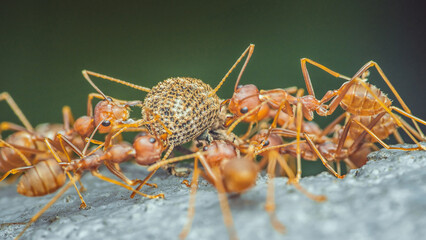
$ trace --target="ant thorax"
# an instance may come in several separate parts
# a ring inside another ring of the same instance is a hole
[[[147,121],[159,118],[154,123],[147,126],[151,133],[159,135],[167,134],[167,145],[179,145],[190,141],[203,133],[206,129],[210,129],[219,120],[220,106],[220,100],[216,94],[209,96],[213,89],[207,84],[198,79],[190,78],[178,77],[167,79],[157,84],[147,95],[144,101],[144,106],[142,110],[142,118]],[[170,134],[167,133],[162,124],[172,133]]]

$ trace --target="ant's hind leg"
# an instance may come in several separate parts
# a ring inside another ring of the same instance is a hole
[[[339,174],[328,164],[327,159],[326,160],[319,151],[317,147],[315,145],[311,138],[305,133],[303,133],[304,136],[311,149],[313,150],[320,159],[324,166],[336,177],[340,179],[342,179],[346,176],[345,175],[341,175]]]
[[[125,176],[123,172],[122,172],[118,169],[112,164],[106,161],[105,160],[104,164],[108,169],[108,170],[119,178],[123,181],[130,186],[134,186],[137,184],[142,183],[145,181],[138,179],[131,180],[126,176]],[[151,184],[146,182],[144,184],[155,188],[158,186],[155,184]]]
[[[108,182],[115,184],[124,188],[128,190],[144,197],[152,199],[157,198],[164,198],[164,194],[162,193],[155,195],[151,195],[145,194],[136,190],[135,190],[129,186],[124,184],[120,182],[105,176],[100,173],[96,170],[94,170],[91,172],[93,176],[97,177],[102,180]]]
[[[74,183],[75,185],[74,179],[70,179],[72,180],[66,184],[50,201],[39,211],[34,215],[26,225],[24,228],[15,239],[19,239],[32,224],[33,223],[47,210],[51,207],[50,206],[54,204]]]
[[[86,190],[80,181],[80,175],[74,172],[74,176],[73,176],[67,171],[65,171],[66,174],[72,183],[81,201],[80,207],[81,209],[85,209],[87,206],[86,202],[85,202],[83,197],[80,192],[75,182],[75,177],[79,182],[81,187],[79,189]],[[52,147],[47,138],[45,138],[45,143],[48,148],[58,163],[62,163],[61,159],[59,157],[56,152]],[[71,162],[68,155],[67,155],[69,162],[67,163],[70,163]]]
[[[420,150],[424,150],[424,148],[419,142],[419,147],[415,148],[408,148],[392,147],[383,142],[380,138],[379,138],[367,127],[363,124],[357,120],[355,119],[353,119],[351,120],[360,126],[369,134],[380,144],[385,148],[387,149],[402,150],[407,151]]]
[[[198,168],[198,159],[194,159],[194,168],[193,173],[192,182],[189,187],[191,188],[190,193],[189,205],[188,210],[188,214],[187,221],[179,236],[180,239],[185,239],[189,232],[192,225],[193,220],[195,213],[195,206],[196,194],[198,187],[198,180],[200,172]]]
[[[289,184],[291,184],[304,195],[313,200],[318,202],[322,202],[327,200],[327,197],[323,195],[316,195],[309,192],[305,189],[297,182],[293,171],[287,162],[287,159],[283,159],[285,158],[279,154],[276,154],[275,158],[276,158],[279,164],[286,174],[288,178]]]
[[[274,157],[268,157],[267,176],[268,174],[267,185],[267,195],[266,199],[265,210],[268,212],[272,226],[280,233],[284,233],[286,229],[284,225],[277,219],[275,209],[274,188],[275,171],[276,163],[277,159]]]

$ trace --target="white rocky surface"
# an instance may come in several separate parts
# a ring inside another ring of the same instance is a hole
[[[255,188],[243,195],[229,200],[237,232],[240,239],[328,239],[362,240],[424,239],[426,235],[426,151],[407,152],[394,150],[381,150],[370,155],[370,161],[360,169],[351,171],[345,179],[339,180],[325,172],[316,176],[302,178],[301,184],[313,193],[324,194],[328,197],[328,201],[321,203],[314,202],[295,190],[294,186],[286,185],[286,178],[276,178],[275,183],[275,193],[278,219],[287,227],[286,235],[279,234],[271,226],[268,215],[264,210],[266,191],[266,177],[260,177]],[[22,239],[176,239],[186,221],[189,195],[189,188],[181,184],[182,179],[160,173],[155,176],[151,182],[158,183],[159,189],[146,187],[143,191],[150,194],[165,193],[166,199],[146,199],[138,196],[134,199],[129,198],[130,193],[124,189],[98,179],[88,174],[82,180],[88,189],[83,196],[90,207],[85,210],[78,209],[80,201],[73,187],[58,201],[35,223],[28,229]],[[36,198],[25,197],[17,194],[14,184],[0,188],[0,239],[13,239],[24,226],[10,223],[27,221],[51,199],[52,195]],[[197,196],[195,219],[190,233],[187,239],[227,239],[228,235],[223,220],[215,189],[202,180]],[[129,176],[142,178],[147,172],[135,165],[125,165],[124,170]]]

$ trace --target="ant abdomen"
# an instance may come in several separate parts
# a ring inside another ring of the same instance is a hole
[[[392,117],[387,113],[381,117],[381,118],[377,124],[375,124],[371,130],[379,139],[385,139],[396,130],[396,125]],[[355,139],[365,130],[362,127],[357,124],[353,124],[350,129],[349,134],[350,138]],[[355,116],[354,119],[357,120],[363,124],[363,125],[368,126],[370,122],[372,122],[375,117],[376,119],[377,115],[372,115],[374,116]],[[365,137],[366,142],[367,141],[376,142],[376,138],[375,140],[371,135],[367,134]]]
[[[27,170],[20,180],[17,187],[17,192],[22,195],[30,197],[43,196],[54,192],[65,184],[66,179],[66,175],[63,169],[55,159],[47,159],[49,160],[42,161],[34,165],[31,169]]]
[[[244,158],[235,158],[228,161],[225,161],[222,167],[223,175],[223,182],[225,186],[226,191],[230,193],[240,193],[244,192],[248,190],[255,185],[257,179],[258,169],[257,165],[252,160]]]
[[[0,149],[0,172],[6,172],[12,169],[25,166],[27,165],[25,163],[16,151],[8,147],[4,147]],[[8,136],[5,140],[7,142],[14,145],[23,147],[31,149],[36,149],[37,147],[35,143],[32,138],[31,134],[23,131],[19,131],[12,134]],[[34,155],[35,154],[24,152],[22,153],[29,159],[33,159]]]
[[[368,116],[375,115],[384,111],[383,107],[379,103],[362,84],[356,82],[350,87],[348,91],[343,98],[340,104],[342,108],[350,113],[355,115]],[[366,83],[371,90],[380,100],[388,108],[392,103],[390,99],[379,89],[370,83]]]

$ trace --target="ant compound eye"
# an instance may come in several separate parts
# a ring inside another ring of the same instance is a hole
[[[249,111],[247,107],[244,107],[240,109],[240,112],[243,114],[247,113]]]
[[[237,88],[238,89],[242,88],[244,86],[242,85],[238,85]]]
[[[102,122],[102,126],[107,127],[111,125],[111,122],[107,120],[106,120]]]
[[[150,143],[155,143],[156,141],[157,140],[153,137],[152,136],[149,140]]]
[[[270,141],[268,140],[266,140],[263,145],[264,147],[269,145],[270,143]]]
[[[203,151],[207,151],[208,149],[207,145],[206,147],[205,145],[203,148]]]

